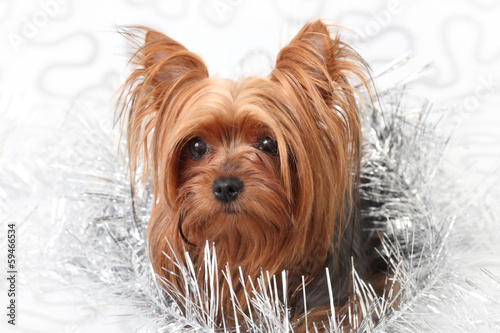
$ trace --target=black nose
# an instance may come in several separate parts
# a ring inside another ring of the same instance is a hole
[[[222,177],[218,178],[213,182],[212,189],[216,199],[224,203],[228,203],[236,199],[241,192],[243,188],[243,183],[240,179],[231,177]]]

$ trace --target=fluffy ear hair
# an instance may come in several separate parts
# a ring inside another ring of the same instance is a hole
[[[281,50],[277,57],[275,69],[273,73],[275,77],[280,75],[276,72],[283,73],[294,78],[303,84],[308,81],[311,85],[303,86],[311,93],[315,90],[320,94],[329,106],[334,106],[338,101],[340,93],[349,97],[354,97],[358,94],[348,80],[358,81],[368,89],[368,80],[365,73],[368,71],[368,67],[361,57],[351,48],[336,36],[332,40],[328,27],[319,20],[306,24],[289,44]]]
[[[202,60],[179,43],[161,33],[145,27],[133,27],[125,30],[122,34],[129,39],[141,45],[132,57],[131,62],[134,67],[133,71],[122,85],[118,102],[118,109],[121,113],[127,133],[127,146],[131,180],[134,181],[138,161],[141,157],[144,164],[142,180],[146,181],[150,169],[155,180],[158,172],[157,164],[160,145],[159,132],[168,131],[168,124],[173,124],[178,114],[172,106],[178,96],[182,95],[182,91],[190,87],[196,82],[208,77],[208,71]],[[147,163],[152,163],[151,167]]]
[[[301,137],[301,148],[293,152],[298,176],[297,202],[302,205],[300,216],[307,220],[310,214],[314,214],[313,219],[323,224],[324,230],[310,231],[309,239],[316,239],[317,235],[343,235],[343,224],[351,219],[350,213],[356,200],[356,176],[359,169],[361,132],[357,98],[359,94],[353,82],[364,84],[368,91],[367,67],[359,55],[335,36],[332,40],[328,27],[319,20],[305,25],[292,41],[280,51],[277,57],[275,69],[270,73],[270,79],[279,85],[285,94],[290,105],[291,118],[296,119],[297,133],[305,133]],[[319,255],[326,258],[326,248]],[[329,239],[322,244],[333,244]]]

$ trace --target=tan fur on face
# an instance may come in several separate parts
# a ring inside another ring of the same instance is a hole
[[[335,251],[354,211],[356,178],[359,166],[360,127],[355,90],[350,82],[356,80],[366,85],[360,58],[337,38],[332,39],[324,23],[317,21],[306,25],[292,41],[278,54],[275,70],[266,78],[248,78],[238,82],[209,77],[206,67],[198,57],[170,38],[145,28],[146,41],[133,58],[136,67],[125,83],[121,96],[123,111],[128,113],[127,130],[131,177],[135,178],[137,162],[142,161],[145,165],[143,179],[151,178],[155,200],[146,235],[155,272],[181,288],[181,282],[165,271],[176,272],[176,267],[162,252],[171,253],[166,238],[178,258],[187,249],[197,266],[201,266],[205,241],[216,243],[218,266],[222,270],[228,263],[234,275],[233,285],[237,285],[236,274],[240,265],[245,276],[257,277],[262,269],[273,275],[287,269],[291,282],[303,275],[310,282],[324,266],[328,255],[334,258],[331,267],[336,265]],[[212,194],[212,182],[219,177],[238,177],[244,184],[243,191],[233,203],[221,205]],[[203,159],[194,162],[186,152],[186,142],[195,137],[201,137],[208,143],[209,151]],[[256,148],[263,137],[270,137],[277,141],[279,155],[272,156]],[[242,287],[236,287],[237,298],[243,299]],[[228,292],[222,302],[225,307],[230,303]],[[288,289],[293,292],[300,286],[293,282]]]

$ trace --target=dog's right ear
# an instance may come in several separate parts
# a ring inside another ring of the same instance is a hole
[[[145,36],[145,43],[135,56],[143,59],[135,59],[141,61],[140,65],[149,71],[151,82],[155,87],[159,85],[164,88],[181,80],[191,80],[202,79],[208,77],[208,72],[206,67],[202,60],[195,54],[187,50],[184,46],[160,32],[148,29]]]
[[[151,100],[152,97],[156,99],[168,96],[174,88],[194,80],[199,80],[208,77],[208,71],[203,61],[195,54],[186,49],[184,46],[167,36],[157,31],[144,27],[134,27],[124,31],[122,34],[130,40],[139,45],[138,49],[132,57],[130,62],[134,65],[134,69],[127,79],[122,88],[120,99],[132,97],[136,100],[143,102],[136,106],[143,108],[145,103],[156,102]]]
[[[176,109],[173,105],[177,97],[182,96],[185,89],[190,89],[198,82],[208,77],[208,71],[202,59],[188,50],[181,44],[161,33],[145,27],[133,27],[124,29],[121,33],[136,46],[137,50],[129,62],[133,65],[133,70],[120,89],[117,107],[119,114],[123,121],[123,128],[127,133],[127,147],[131,177],[135,179],[135,171],[141,155],[144,164],[143,182],[148,176],[148,161],[152,160],[151,170],[155,172],[154,162],[160,149],[157,140],[151,138],[149,134],[153,133],[157,136],[160,129],[168,131],[165,124],[172,124],[177,116]]]

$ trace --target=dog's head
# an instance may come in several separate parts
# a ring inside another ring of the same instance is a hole
[[[306,25],[291,42],[279,52],[273,72],[266,78],[247,78],[238,82],[209,77],[207,69],[200,58],[172,39],[156,31],[145,29],[145,42],[133,58],[136,67],[125,83],[122,98],[126,118],[131,175],[136,174],[138,162],[143,166],[143,179],[151,179],[155,201],[147,232],[151,257],[158,274],[165,275],[161,268],[175,269],[163,253],[171,251],[182,253],[187,250],[195,260],[200,257],[206,241],[215,242],[220,269],[227,264],[236,268],[240,265],[246,275],[257,275],[262,268],[273,274],[287,269],[290,275],[313,277],[325,263],[327,256],[335,257],[336,244],[342,234],[355,199],[354,189],[359,161],[360,126],[353,79],[366,84],[362,61],[354,52],[337,38],[332,39],[326,26],[318,20]]]

